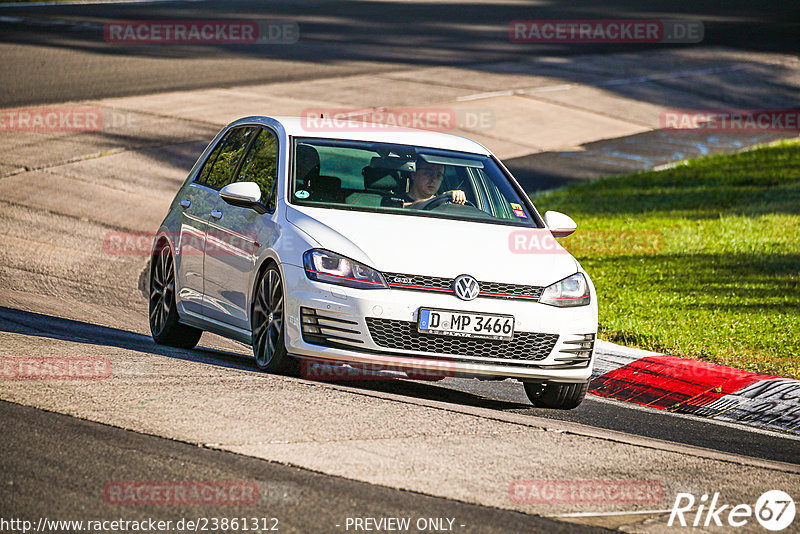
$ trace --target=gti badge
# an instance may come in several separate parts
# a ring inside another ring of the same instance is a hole
[[[478,282],[472,276],[466,275],[459,275],[454,281],[454,285],[453,287],[455,295],[462,300],[473,300],[479,295],[480,289]]]

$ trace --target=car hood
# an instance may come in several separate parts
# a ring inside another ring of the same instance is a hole
[[[287,205],[287,220],[320,243],[321,247],[354,259],[384,272],[453,278],[462,274],[469,274],[481,281],[547,286],[576,272],[578,267],[575,259],[560,246],[547,229],[525,229],[510,226],[435,218],[321,208],[303,207],[299,209]]]

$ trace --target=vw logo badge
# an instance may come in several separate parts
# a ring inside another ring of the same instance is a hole
[[[479,285],[476,279],[468,275],[459,275],[454,281],[454,285],[453,287],[455,295],[462,300],[473,300],[479,295],[480,289]]]

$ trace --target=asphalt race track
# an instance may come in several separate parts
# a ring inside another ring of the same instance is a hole
[[[497,411],[578,423],[595,427],[761,459],[800,464],[800,437],[668,413],[659,410],[647,409],[627,403],[590,396],[575,410],[564,412],[535,408],[530,405],[519,383],[512,380],[493,382],[453,378],[447,378],[440,382],[412,381],[401,379],[333,382],[337,387],[364,395],[389,393],[412,399],[442,402],[464,407],[488,408]],[[244,346],[234,352],[222,351],[185,351],[157,346],[148,335],[8,308],[0,308],[0,331],[52,339],[67,340],[140,351],[151,354],[189,360],[208,365],[234,368],[258,374],[250,356],[250,351]]]
[[[677,492],[722,493],[731,503],[751,503],[770,488],[800,495],[800,436],[678,415],[591,396],[576,410],[564,412],[532,408],[517,381],[488,382],[451,378],[438,382],[387,380],[322,382],[258,373],[248,347],[207,333],[192,351],[159,347],[150,338],[140,279],[146,258],[108,255],[101,238],[111,232],[151,232],[187,171],[219,125],[203,117],[175,121],[148,111],[147,135],[136,136],[17,138],[0,131],[5,151],[36,163],[12,164],[0,159],[0,356],[88,358],[109,364],[111,372],[101,380],[65,382],[3,380],[0,384],[0,519],[134,520],[239,517],[277,518],[282,532],[354,532],[347,519],[395,517],[452,519],[456,532],[667,531],[666,521]],[[579,55],[658,51],[662,45],[549,45],[534,49],[511,45],[506,36],[508,22],[515,19],[660,18],[703,20],[706,45],[753,54],[796,54],[800,47],[800,7],[789,2],[671,2],[666,8],[646,2],[499,2],[480,3],[361,1],[212,1],[49,6],[0,7],[0,106],[6,108],[215,88],[239,88],[277,82],[300,82],[458,65],[480,76],[486,64],[526,61],[533,53],[559,57],[567,64]],[[297,20],[302,38],[296,45],[249,48],[244,46],[162,47],[111,45],[103,41],[103,24],[115,20],[231,17]],[[110,502],[103,488],[120,481],[243,481],[258,488],[258,503],[239,507],[220,505],[128,506]],[[520,480],[593,481],[656,481],[664,493],[659,499],[640,502],[539,502],[516,499],[512,490]],[[587,179],[599,172],[587,158],[579,164]],[[556,169],[559,160],[547,155],[546,168]],[[742,531],[758,531],[754,520]]]
[[[78,520],[112,520],[120,518],[120,511],[110,504],[98,507],[96,489],[110,480],[137,480],[157,478],[163,480],[249,480],[262,489],[262,505],[238,508],[237,515],[277,518],[279,531],[322,532],[334,530],[332,521],[344,524],[348,516],[428,517],[457,518],[476,532],[550,532],[565,528],[565,524],[551,519],[452,501],[315,473],[230,453],[202,449],[186,444],[136,433],[0,401],[4,431],[0,443],[5,452],[0,462],[6,483],[14,489],[3,496],[3,517],[25,510],[30,517],[68,517]],[[185,517],[195,518],[196,509],[174,506],[157,518],[176,522]],[[203,508],[204,517],[230,517],[230,511],[223,506]],[[140,509],[124,513],[127,520],[144,520],[153,515],[151,510]],[[574,532],[596,532],[597,528],[569,525]],[[32,443],[36,443],[35,452],[16,455]]]
[[[16,106],[183,89],[307,79],[355,73],[372,73],[423,65],[472,65],[480,73],[480,63],[525,58],[538,54],[569,56],[646,49],[655,45],[586,44],[519,47],[507,41],[508,21],[519,19],[645,18],[652,17],[704,21],[706,44],[750,50],[795,53],[800,47],[798,28],[800,8],[791,2],[756,3],[740,0],[720,4],[710,0],[670,2],[668,8],[634,0],[590,2],[490,2],[454,3],[373,1],[361,2],[227,0],[223,1],[113,5],[3,8],[0,16],[0,77],[5,81],[0,106]],[[103,24],[117,19],[138,20],[150,18],[171,19],[189,16],[200,20],[227,17],[234,12],[241,17],[274,17],[298,21],[302,38],[297,45],[254,48],[227,46],[196,48],[107,46],[103,39]]]

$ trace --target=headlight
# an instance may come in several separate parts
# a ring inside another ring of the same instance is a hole
[[[570,307],[588,305],[590,302],[590,296],[589,287],[585,277],[582,273],[577,273],[568,277],[545,288],[539,300],[540,303],[546,304],[559,307]]]
[[[312,280],[363,289],[379,289],[388,287],[381,273],[367,266],[335,253],[321,249],[313,249],[304,253],[303,260],[305,271],[308,278]]]

